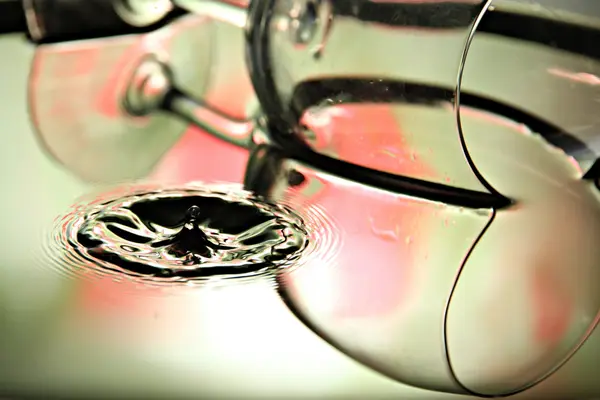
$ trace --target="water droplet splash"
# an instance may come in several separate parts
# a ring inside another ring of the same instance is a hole
[[[73,273],[116,274],[152,283],[185,283],[218,279],[241,278],[269,274],[298,264],[310,246],[309,229],[301,217],[285,205],[271,203],[258,198],[236,185],[214,185],[193,184],[169,189],[148,186],[123,189],[76,204],[69,213],[57,219],[51,244],[60,245],[61,269]]]

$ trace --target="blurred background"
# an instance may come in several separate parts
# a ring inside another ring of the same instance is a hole
[[[442,394],[414,388],[393,381],[357,363],[325,342],[292,315],[267,280],[188,292],[183,295],[166,295],[149,290],[139,293],[128,283],[110,278],[88,279],[60,275],[49,262],[45,241],[54,219],[84,194],[108,189],[111,185],[84,182],[48,156],[36,138],[28,107],[28,77],[34,61],[34,47],[21,36],[0,36],[0,117],[2,133],[0,145],[0,231],[0,383],[0,394],[12,398],[107,398],[182,399],[191,398],[322,399],[465,399],[469,397]],[[247,151],[223,142],[194,128],[188,128],[154,168],[147,179],[161,183],[180,183],[194,180],[241,182],[248,157]],[[599,339],[586,343],[581,353],[550,379],[515,398],[571,398],[573,384],[577,387],[577,398],[590,390],[596,369]],[[212,83],[204,94],[209,101],[228,105],[230,114],[244,116],[250,86],[247,79],[235,80],[245,65],[237,61],[223,64],[232,70],[222,71],[220,81]],[[218,27],[221,43],[230,43],[242,52],[242,41],[234,27]],[[380,124],[386,124],[386,114],[372,112]],[[377,131],[377,123],[371,122],[361,128]],[[476,62],[491,58],[482,51]],[[59,118],[76,118],[66,110]],[[85,96],[85,91],[74,91],[72,96]],[[80,99],[67,97],[67,103],[77,103]],[[414,174],[427,174],[415,166]]]

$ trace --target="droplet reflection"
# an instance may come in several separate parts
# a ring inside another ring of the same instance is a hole
[[[234,185],[208,185],[194,184],[177,188],[139,187],[104,195],[91,201],[77,204],[70,213],[57,220],[53,243],[63,247],[61,269],[72,269],[68,273],[92,271],[99,274],[116,273],[149,282],[189,282],[215,279],[240,278],[266,274],[298,264],[310,244],[309,231],[302,217],[284,205],[271,203],[258,198]]]

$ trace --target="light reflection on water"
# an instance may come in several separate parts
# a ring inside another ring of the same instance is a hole
[[[29,130],[23,89],[29,54],[13,42],[0,43],[23,58],[11,64],[0,63],[0,74],[4,89],[15,96],[0,108],[0,119],[10,122],[10,146],[0,146],[3,194],[0,228],[11,235],[4,238],[0,288],[0,387],[15,393],[38,393],[77,396],[91,393],[96,396],[160,398],[225,396],[230,397],[284,398],[291,393],[294,397],[347,398],[456,398],[460,396],[438,395],[394,383],[346,358],[300,324],[281,303],[268,280],[260,279],[253,283],[192,291],[183,296],[168,296],[158,291],[140,293],[132,282],[102,277],[91,283],[83,279],[64,280],[49,268],[39,268],[37,255],[33,253],[35,239],[55,216],[63,212],[76,197],[95,188],[82,184],[46,159],[37,147]],[[238,181],[232,168],[209,168],[211,163],[199,164],[197,154],[186,145],[174,149],[155,173],[165,180]],[[195,131],[186,137],[200,147],[215,149],[214,154],[237,154],[229,165],[242,165],[244,155]],[[387,221],[383,212],[373,212],[365,234],[388,231],[395,221]],[[363,303],[364,309],[378,304]],[[552,381],[545,387],[552,389]]]
[[[91,283],[84,279],[65,279],[50,268],[40,268],[38,255],[33,250],[42,246],[37,242],[56,216],[62,214],[79,196],[107,188],[84,184],[49,159],[38,149],[26,112],[25,82],[32,51],[17,38],[0,40],[0,48],[13,55],[10,63],[0,63],[1,88],[11,96],[3,97],[0,119],[7,122],[4,132],[9,145],[0,146],[0,185],[4,188],[0,211],[0,229],[12,234],[3,238],[0,289],[0,388],[8,393],[85,398],[85,394],[105,398],[196,398],[200,397],[251,398],[285,398],[292,394],[297,398],[347,398],[432,396],[427,392],[396,384],[355,363],[324,342],[297,321],[280,301],[269,280],[215,289],[194,290],[183,296],[167,296],[161,292],[139,291],[133,282],[115,282],[112,277],[103,277]],[[165,158],[154,174],[154,181],[178,182],[201,179],[207,181],[240,181],[246,154],[192,129]],[[217,169],[210,158],[199,158],[195,147],[230,160]]]
[[[174,187],[159,185],[146,185],[125,187],[80,201],[72,207],[70,212],[56,219],[53,232],[47,236],[43,263],[67,274],[110,274],[116,279],[132,279],[151,284],[190,284],[263,275],[302,264],[304,259],[316,256],[314,252],[335,252],[328,237],[336,237],[335,231],[315,218],[315,213],[308,213],[306,218],[297,215],[291,208],[263,201],[242,190],[239,185],[191,183]],[[322,259],[325,254],[316,254]]]
[[[5,95],[1,98],[0,119],[4,121],[5,145],[0,147],[0,186],[4,189],[0,210],[0,229],[12,235],[3,237],[0,288],[0,393],[84,398],[88,395],[104,398],[196,398],[200,397],[263,398],[281,398],[290,393],[304,398],[351,397],[362,398],[371,393],[392,394],[421,393],[411,388],[399,387],[349,360],[302,326],[280,302],[270,283],[263,281],[228,288],[194,291],[194,295],[174,296],[136,291],[133,283],[112,281],[108,276],[91,283],[83,279],[65,279],[50,268],[40,268],[38,256],[33,250],[42,244],[35,243],[56,216],[63,214],[78,196],[105,188],[82,183],[50,160],[38,148],[26,112],[26,77],[33,50],[23,45],[19,37],[0,40],[1,51],[12,54],[10,63],[0,62],[0,85]],[[191,130],[156,171],[157,179],[179,182],[201,178],[208,181],[240,181],[246,154]],[[217,170],[210,159],[199,159],[186,141],[230,160]]]

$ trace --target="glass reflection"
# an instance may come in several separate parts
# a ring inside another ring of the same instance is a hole
[[[129,283],[105,279],[92,285],[82,281],[63,281],[42,270],[21,269],[6,280],[2,292],[2,379],[10,390],[47,390],[59,394],[102,392],[106,396],[148,393],[169,397],[197,395],[279,395],[291,392],[322,397],[323,392],[356,395],[358,386],[335,368],[345,368],[324,345],[298,345],[308,336],[277,303],[270,286],[260,282],[249,286],[197,292],[182,297],[140,291]],[[506,392],[528,384],[555,365],[592,323],[599,300],[594,292],[597,234],[595,188],[573,178],[583,175],[580,153],[573,153],[571,158],[551,153],[526,125],[464,105],[460,110],[469,152],[486,178],[520,202],[519,207],[501,214],[466,265],[450,309],[448,344],[457,379],[471,391],[486,393]],[[280,292],[289,305],[311,328],[349,355],[395,379],[428,388],[461,392],[445,367],[441,338],[444,303],[463,259],[490,218],[490,212],[472,212],[392,194],[348,182],[293,161],[286,161],[282,170],[303,175],[301,183],[279,182],[273,198],[294,203],[302,213],[318,211],[335,221],[343,235],[338,242],[344,249],[335,259],[317,260],[280,279]],[[465,187],[478,185],[466,165],[450,162],[447,167],[426,153],[443,154],[445,136],[433,142],[440,145],[439,151],[428,151],[425,136],[456,129],[451,108],[408,104],[326,105],[305,116],[305,123],[316,133],[315,150],[366,166]],[[221,179],[232,180],[242,172],[234,167],[243,164],[244,152],[190,133],[155,172],[157,180]],[[362,20],[384,2],[353,2],[345,13]],[[593,84],[593,75],[552,69],[550,74],[579,83]],[[550,392],[576,381],[572,370],[549,382]],[[238,386],[223,388],[217,380],[234,375]],[[52,203],[53,187],[46,183],[45,190],[35,189]],[[30,212],[28,205],[17,201],[10,211]],[[37,281],[36,290],[23,290],[29,278]],[[236,158],[223,167],[221,156],[227,153]],[[560,126],[552,108],[545,118]],[[438,65],[426,62],[416,74]],[[282,379],[282,365],[294,376]],[[467,91],[473,73],[467,73],[464,84]],[[434,28],[449,28],[441,18]],[[375,20],[373,26],[387,25],[390,21]],[[11,255],[20,265],[24,255]],[[358,33],[364,26],[354,21]],[[329,42],[320,57],[330,51]]]
[[[447,327],[447,344],[453,371],[460,383],[475,393],[487,395],[519,391],[545,378],[561,366],[591,334],[599,318],[600,298],[594,282],[599,282],[598,266],[600,255],[594,243],[600,234],[598,192],[593,183],[595,162],[598,155],[597,120],[597,89],[593,79],[599,71],[596,41],[600,31],[600,8],[593,2],[541,1],[488,1],[467,52],[460,91],[481,94],[498,101],[514,105],[525,117],[490,125],[489,121],[495,117],[487,113],[476,113],[461,104],[459,111],[467,153],[481,176],[494,188],[517,202],[515,210],[499,211],[495,221],[467,261],[450,305]],[[506,249],[506,256],[495,257],[500,248]]]
[[[392,120],[383,143],[373,142],[355,126],[332,139],[323,128],[314,126],[315,116],[333,112],[332,106],[337,104],[384,103],[426,104],[432,108],[451,107],[461,53],[470,27],[481,7],[480,1],[417,1],[407,0],[385,1],[282,1],[272,1],[273,10],[263,22],[267,27],[264,32],[256,27],[253,32],[256,41],[265,39],[267,46],[257,46],[250,51],[251,67],[273,72],[268,74],[255,73],[253,78],[258,97],[273,126],[275,135],[281,132],[280,140],[286,144],[286,132],[294,130],[300,119],[308,126],[301,133],[303,141],[317,152],[359,165],[375,169],[382,166],[371,155],[394,146],[411,156],[437,160],[443,159],[443,169],[453,169],[452,179],[455,186],[475,190],[485,190],[472,175],[462,153],[455,122],[450,113],[436,121],[438,131],[421,131],[417,136]],[[446,183],[449,173],[432,174],[418,169],[402,168],[405,175],[438,183]],[[352,156],[345,150],[361,142],[364,155],[353,152]],[[382,170],[398,174],[398,168],[391,163]],[[384,137],[381,125],[377,137]]]

